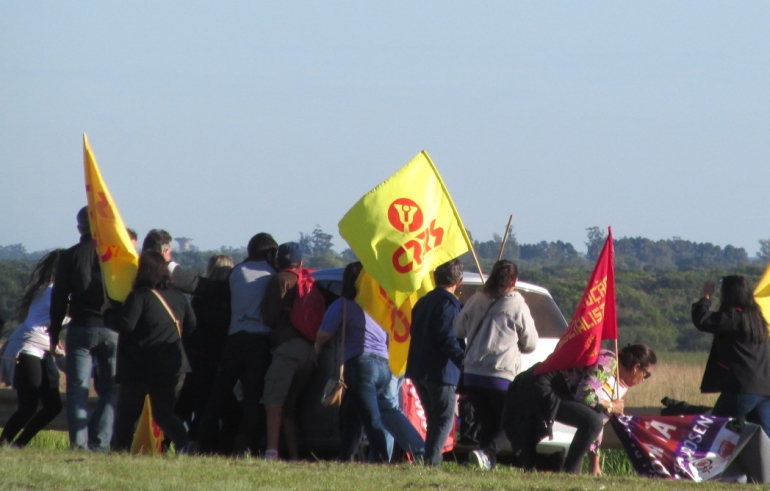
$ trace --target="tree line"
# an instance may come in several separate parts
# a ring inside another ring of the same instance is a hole
[[[729,274],[743,274],[755,285],[770,262],[770,239],[760,241],[760,252],[751,259],[745,249],[731,246],[720,247],[709,243],[698,243],[675,238],[656,241],[640,237],[632,238],[615,238],[616,293],[618,308],[619,343],[646,343],[661,351],[699,351],[709,349],[711,337],[697,331],[690,322],[690,304],[698,299],[702,283]],[[559,241],[528,244],[518,242],[513,231],[508,235],[502,257],[518,263],[521,280],[544,286],[550,291],[568,321],[573,315],[606,237],[602,229],[591,227],[586,230],[586,253],[578,252],[571,243]],[[15,326],[13,312],[34,264],[45,251],[28,254],[20,244],[0,247],[0,316],[8,320],[11,327]],[[342,267],[356,258],[350,248],[338,253],[334,249],[333,237],[317,226],[311,233],[300,233],[296,241],[303,246],[305,266],[312,269]],[[216,251],[203,251],[196,249],[175,253],[173,258],[184,267],[202,274],[209,257],[214,254],[227,254],[237,263],[246,257],[245,248],[222,247]],[[491,240],[481,241],[471,238],[483,271],[488,272],[500,253],[502,237],[495,234]],[[471,253],[461,256],[466,271],[476,271],[476,265]]]

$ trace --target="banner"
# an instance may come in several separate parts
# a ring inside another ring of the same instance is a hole
[[[761,443],[753,439],[768,439],[759,426],[749,424],[744,426],[728,418],[700,414],[684,416],[617,416],[611,418],[611,424],[636,470],[641,476],[700,481],[719,480],[729,468],[732,475],[739,472],[752,474],[752,478],[765,482],[767,472],[743,466],[739,469],[733,469],[733,462],[740,463],[739,454],[750,448],[761,448]],[[757,454],[748,456],[753,460],[767,461],[767,455]]]
[[[96,160],[90,147],[86,133],[83,137],[85,181],[91,232],[99,258],[103,280],[109,298],[123,302],[131,291],[138,267],[138,255],[136,249],[131,241],[123,221],[102,177]]]
[[[427,153],[423,151],[389,178],[361,198],[339,222],[339,232],[370,274],[382,287],[390,298],[400,305],[397,291],[408,295],[419,289],[426,277],[436,267],[471,250],[471,243],[457,211],[445,186]]]
[[[164,435],[162,431],[152,419],[151,404],[149,395],[146,395],[144,405],[140,419],[137,425],[131,447],[131,454],[158,454],[162,453],[162,444],[164,439]]]
[[[767,322],[769,331],[770,329],[770,267],[768,267],[758,284],[754,292],[754,296],[757,303],[759,305],[763,315]]]
[[[399,293],[400,305],[396,303],[368,272],[365,268],[361,273],[356,283],[357,294],[356,301],[389,336],[389,362],[392,372],[398,377],[402,376],[405,371],[409,348],[412,306],[416,303],[418,299],[434,288],[433,275],[427,275],[419,289],[407,296]]]
[[[535,376],[554,371],[588,366],[594,364],[597,360],[602,341],[606,339],[617,339],[617,327],[614,274],[614,252],[612,231],[609,227],[609,233],[592,274],[571,322],[563,334],[553,352],[535,371]]]

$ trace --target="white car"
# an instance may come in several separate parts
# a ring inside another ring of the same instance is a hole
[[[327,343],[323,352],[319,358],[319,366],[299,401],[300,408],[298,416],[302,446],[317,453],[325,449],[333,451],[339,447],[339,415],[336,410],[323,407],[319,402],[326,382],[334,372],[334,364],[331,343]],[[523,296],[534,318],[539,337],[536,351],[522,355],[522,371],[534,364],[545,359],[554,349],[561,335],[567,326],[567,322],[548,291],[541,286],[519,281],[515,287]],[[326,295],[329,302],[338,297],[341,291],[343,268],[317,270],[312,273]],[[541,442],[538,446],[538,453],[566,452],[572,440],[575,429],[556,423],[554,427],[554,440]],[[461,301],[467,300],[482,286],[481,277],[476,273],[465,272],[462,286],[455,293]],[[502,449],[510,448],[506,440]]]

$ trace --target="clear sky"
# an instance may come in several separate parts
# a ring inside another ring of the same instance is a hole
[[[335,249],[343,250],[336,223],[360,197],[424,149],[432,156],[468,229],[482,241],[502,233],[511,212],[519,242],[565,240],[583,250],[587,227],[612,225],[615,237],[673,238],[743,247],[753,256],[761,238],[769,238],[767,207],[770,167],[770,2],[565,2],[443,1],[305,1],[1,2],[0,13],[0,245],[22,243],[31,251],[76,243],[75,214],[85,203],[81,133],[87,133],[104,177],[126,223],[143,235],[151,228],[166,228],[174,237],[189,236],[200,249],[245,245],[254,232],[269,231],[281,243],[319,226],[335,236]]]

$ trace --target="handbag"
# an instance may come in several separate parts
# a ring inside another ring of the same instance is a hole
[[[347,388],[344,382],[344,366],[343,359],[344,355],[347,305],[347,300],[343,298],[342,332],[341,343],[342,347],[339,358],[337,355],[337,342],[334,346],[335,353],[334,356],[335,362],[339,368],[339,374],[337,378],[333,377],[328,380],[324,388],[323,394],[321,398],[321,402],[322,406],[336,409],[340,407],[345,390]]]

